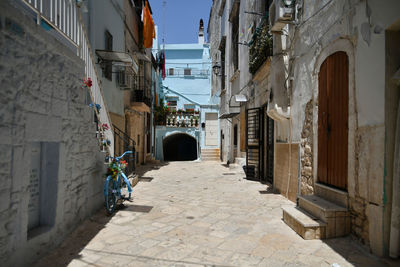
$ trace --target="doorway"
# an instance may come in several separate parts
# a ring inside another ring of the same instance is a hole
[[[274,120],[269,117],[270,116],[265,116],[265,123],[264,127],[265,131],[265,146],[264,144],[265,150],[264,157],[265,161],[264,168],[264,181],[273,184],[274,160]],[[266,113],[266,107],[264,113],[265,115]]]
[[[205,116],[205,145],[208,146],[217,146],[218,144],[218,114],[216,113],[206,113]]]
[[[318,79],[319,83],[318,106],[318,167],[317,176],[320,183],[336,188],[347,191],[348,153],[348,120],[349,98],[348,87],[349,79],[348,75],[349,71],[349,63],[347,54],[341,51],[333,54],[326,58],[321,66]]]
[[[262,151],[263,153],[263,137],[262,133],[263,125],[262,127],[263,119],[263,113],[260,108],[246,109],[246,176],[248,179],[260,181],[263,170],[262,158],[263,158]]]

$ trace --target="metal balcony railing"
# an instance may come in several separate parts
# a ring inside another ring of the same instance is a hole
[[[131,101],[134,102],[141,102],[145,103],[148,107],[151,107],[152,103],[152,98],[145,95],[145,91],[141,90],[133,90],[131,96]]]
[[[169,68],[167,71],[167,76],[170,77],[177,77],[182,78],[187,77],[202,78],[206,78],[210,77],[210,70],[208,69],[189,69],[173,68]]]
[[[165,125],[168,127],[185,127],[198,128],[200,123],[200,116],[199,114],[189,113],[181,113],[179,114],[168,114],[166,117]]]
[[[110,140],[114,140],[112,127],[105,129],[100,125],[106,125],[110,126],[111,122],[107,107],[105,103],[101,86],[98,79],[99,76],[96,69],[93,55],[84,25],[83,24],[79,7],[77,7],[77,0],[20,0],[30,8],[36,15],[36,22],[39,26],[44,24],[48,27],[54,30],[64,37],[72,46],[76,48],[76,53],[85,62],[85,74],[81,75],[86,79],[91,78],[92,84],[89,91],[94,108],[96,104],[100,105],[100,109],[93,108],[98,119],[103,138]],[[114,156],[114,144],[112,141],[108,148],[110,155]]]
[[[272,56],[273,44],[272,37],[269,32],[268,17],[264,17],[259,27],[257,27],[252,37],[252,39],[249,43],[249,69],[250,73],[255,74],[260,67],[261,67],[268,57]]]

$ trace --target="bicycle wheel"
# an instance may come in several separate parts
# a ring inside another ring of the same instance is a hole
[[[106,181],[105,188],[105,198],[106,210],[109,215],[110,215],[114,212],[116,205],[116,185],[113,178],[112,177],[108,177]]]

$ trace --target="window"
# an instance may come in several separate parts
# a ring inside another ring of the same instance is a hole
[[[232,3],[232,8],[230,13],[229,20],[231,22],[232,26],[232,34],[231,38],[232,44],[232,61],[234,69],[235,72],[238,68],[239,57],[238,56],[239,51],[238,47],[239,37],[239,17],[240,1],[236,0]]]
[[[169,76],[173,76],[174,74],[174,69],[173,68],[169,68],[168,73]]]
[[[268,14],[269,10],[269,8],[271,5],[273,1],[274,0],[264,0],[266,1],[262,1],[261,4],[262,4],[262,8],[263,14]]]
[[[177,106],[177,101],[175,100],[169,100],[168,102],[168,106]]]
[[[113,49],[113,37],[109,31],[105,31],[105,50],[110,51],[114,50]],[[106,63],[104,73],[105,77],[109,80],[112,81],[112,63],[111,61]]]
[[[226,40],[226,36],[223,36],[221,39],[219,46],[219,49],[221,53],[221,91],[224,91],[225,89],[225,54]]]
[[[237,146],[238,142],[238,126],[236,123],[234,126],[234,141],[233,139],[234,143],[234,146]]]
[[[191,69],[189,68],[185,68],[184,71],[184,75],[186,76],[190,76],[191,74]]]
[[[186,112],[190,112],[193,113],[195,109],[195,105],[193,104],[184,104],[184,107]]]
[[[232,25],[232,53],[233,51],[232,59],[235,72],[238,68],[239,58],[238,54],[239,52],[238,46],[239,38],[239,16],[236,16]]]
[[[147,135],[146,133],[147,141],[146,139],[147,145],[147,153],[150,153],[151,151],[151,117],[150,113],[147,113]]]

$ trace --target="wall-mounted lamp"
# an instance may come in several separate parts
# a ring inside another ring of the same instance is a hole
[[[221,66],[218,64],[214,64],[216,65],[212,66],[213,72],[215,75],[220,75],[221,70]]]

